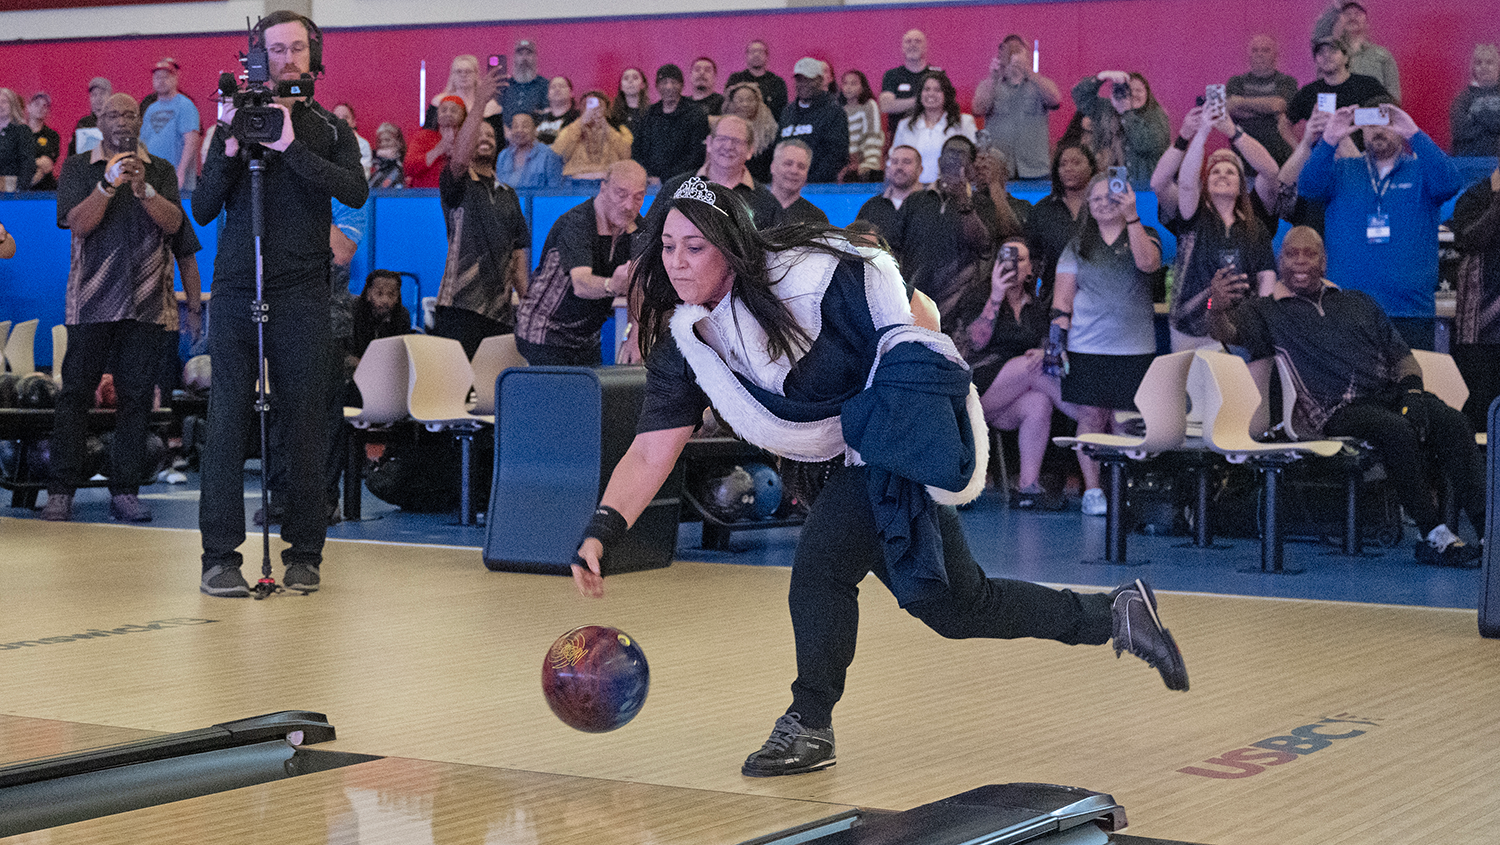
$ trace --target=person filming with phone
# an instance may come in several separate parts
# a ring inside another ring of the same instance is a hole
[[[1304,198],[1325,203],[1325,234],[1329,280],[1338,285],[1368,292],[1414,348],[1434,350],[1435,312],[1434,292],[1438,279],[1437,239],[1441,207],[1464,186],[1454,163],[1405,111],[1391,104],[1369,109],[1341,107],[1332,115],[1298,178],[1298,191]],[[1364,130],[1365,152],[1359,157],[1335,158],[1335,148],[1358,129]]]
[[[1162,222],[1178,239],[1169,321],[1172,351],[1219,345],[1209,336],[1207,316],[1210,280],[1219,275],[1249,282],[1262,295],[1268,294],[1275,280],[1275,259],[1271,244],[1277,222],[1267,209],[1273,207],[1279,185],[1276,162],[1264,146],[1228,117],[1224,85],[1208,85],[1202,105],[1188,112],[1174,147],[1164,154],[1152,179]],[[1230,144],[1205,156],[1206,139],[1216,129]],[[1247,175],[1246,160],[1255,175]]]

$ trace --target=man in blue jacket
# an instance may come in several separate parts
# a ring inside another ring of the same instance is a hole
[[[1355,106],[1337,109],[1297,180],[1300,195],[1326,204],[1325,227],[1329,279],[1340,286],[1361,290],[1373,297],[1413,348],[1434,349],[1434,292],[1438,276],[1437,234],[1441,206],[1462,188],[1461,176],[1447,155],[1398,106],[1385,105],[1378,107],[1389,125],[1363,125],[1366,151],[1362,157],[1335,158],[1335,148],[1355,130]]]

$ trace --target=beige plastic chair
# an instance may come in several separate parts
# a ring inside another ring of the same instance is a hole
[[[14,325],[4,345],[4,356],[10,371],[20,377],[35,372],[34,351],[34,337],[40,321],[36,319],[31,319]]]
[[[361,518],[362,505],[361,501],[365,446],[371,427],[389,425],[409,418],[407,407],[409,368],[405,344],[399,336],[373,340],[368,346],[353,374],[353,379],[361,394],[363,408],[344,407],[344,421],[351,426],[344,478],[343,516],[347,520],[356,521]]]
[[[1071,437],[1054,437],[1055,445],[1078,449],[1107,467],[1109,474],[1106,522],[1106,563],[1121,563],[1125,561],[1126,536],[1124,514],[1124,466],[1128,460],[1142,460],[1183,445],[1186,430],[1187,380],[1195,352],[1190,350],[1158,356],[1152,361],[1135,394],[1135,403],[1145,423],[1145,433],[1140,437],[1102,433],[1089,433]]]
[[[1426,350],[1413,349],[1412,353],[1421,369],[1425,389],[1437,396],[1446,404],[1452,408],[1462,411],[1469,397],[1470,392],[1456,363],[1450,355]]]
[[[67,349],[67,326],[62,324],[52,326],[52,374],[55,381],[61,386],[62,380],[61,372]]]
[[[509,368],[527,366],[527,362],[517,350],[515,337],[512,333],[483,338],[472,360],[476,400],[471,413],[483,415],[493,415],[495,407],[495,387],[498,376]]]
[[[0,373],[5,371],[3,351],[7,341],[12,323],[13,322],[9,320],[0,321]]]
[[[1264,443],[1251,437],[1251,422],[1264,400],[1246,363],[1234,355],[1208,350],[1197,350],[1197,355],[1208,375],[1203,396],[1203,435],[1206,445],[1232,463],[1250,462],[1264,477],[1266,519],[1262,533],[1261,571],[1286,574],[1283,559],[1283,544],[1277,517],[1277,483],[1282,469],[1292,462],[1308,455],[1331,457],[1343,448],[1343,443],[1335,440],[1318,440]]]
[[[468,394],[474,382],[474,371],[458,340],[425,335],[402,335],[409,359],[408,410],[413,420],[424,425],[430,431],[450,431],[459,439],[461,452],[460,521],[464,526],[474,524],[471,490],[472,441],[476,432],[486,424],[493,425],[495,416],[470,414],[467,404]]]

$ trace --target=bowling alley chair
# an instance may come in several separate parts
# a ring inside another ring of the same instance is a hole
[[[34,337],[40,321],[36,319],[31,319],[14,325],[4,347],[4,356],[10,372],[23,376],[35,372],[34,351]]]
[[[343,409],[345,422],[352,428],[344,478],[344,517],[348,520],[360,519],[365,444],[371,427],[386,426],[409,418],[408,407],[408,389],[409,369],[406,347],[400,336],[372,340],[352,375],[361,395],[364,407],[347,407]]]
[[[67,327],[63,323],[52,326],[52,375],[55,381],[60,385],[62,384],[62,369],[67,347]]]
[[[474,375],[475,403],[470,412],[479,415],[493,415],[495,411],[495,394],[496,382],[500,374],[509,368],[527,366],[528,362],[517,350],[514,334],[503,334],[484,338],[477,349],[471,362]]]
[[[1211,450],[1225,456],[1230,463],[1251,463],[1263,477],[1265,519],[1262,531],[1261,572],[1290,574],[1298,570],[1285,570],[1283,558],[1283,541],[1277,516],[1277,489],[1281,472],[1287,465],[1308,455],[1330,457],[1342,450],[1344,443],[1334,440],[1314,440],[1287,442],[1259,442],[1252,437],[1252,423],[1263,400],[1250,369],[1242,359],[1224,352],[1201,349],[1196,351],[1197,365],[1206,368],[1208,378],[1204,380],[1202,419],[1204,441]]]
[[[467,401],[469,392],[474,383],[474,371],[458,340],[427,335],[411,334],[402,336],[409,359],[408,408],[411,418],[431,431],[449,431],[459,439],[461,454],[460,503],[460,525],[475,525],[471,486],[472,446],[474,434],[484,426],[494,424],[494,416],[470,413]]]
[[[1121,564],[1126,562],[1125,494],[1124,467],[1129,460],[1144,460],[1182,445],[1186,431],[1187,380],[1194,353],[1189,350],[1155,357],[1133,397],[1145,424],[1145,435],[1135,436],[1100,433],[1087,433],[1072,437],[1056,437],[1053,442],[1058,446],[1075,448],[1104,465],[1108,472],[1105,563]]]
[[[0,373],[6,370],[3,353],[10,331],[13,322],[9,320],[4,320],[0,322]]]

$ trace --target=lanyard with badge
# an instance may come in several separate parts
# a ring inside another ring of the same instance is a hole
[[[1390,242],[1390,219],[1383,207],[1383,197],[1393,181],[1396,168],[1394,164],[1388,173],[1379,177],[1370,158],[1367,154],[1365,159],[1376,204],[1375,212],[1368,216],[1367,229],[1367,242],[1373,244],[1381,244]]]

